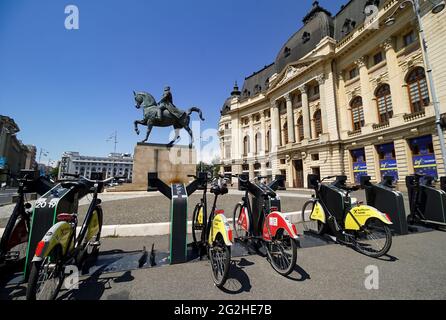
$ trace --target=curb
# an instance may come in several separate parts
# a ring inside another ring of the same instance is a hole
[[[161,236],[170,234],[170,222],[163,222],[161,223],[137,224],[111,225],[105,225],[102,227],[101,238],[132,237]],[[297,212],[293,212],[285,213],[285,216],[289,219],[291,223],[296,223],[301,221],[301,211]],[[192,233],[192,222],[188,220],[187,229],[187,233]],[[0,237],[3,233],[5,228],[0,228]],[[80,227],[78,227],[76,232],[80,232]],[[232,221],[232,219],[228,219],[228,221]]]

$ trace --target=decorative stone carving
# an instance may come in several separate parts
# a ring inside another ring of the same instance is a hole
[[[385,83],[389,81],[388,73],[386,72],[385,72],[378,75],[374,78],[371,79],[372,84],[375,86],[379,86],[380,84]]]
[[[391,38],[389,38],[385,40],[380,46],[380,47],[386,51],[392,49],[393,49],[393,39]]]
[[[357,66],[359,68],[366,66],[367,61],[367,57],[366,56],[362,56],[364,57],[361,57],[354,62]]]
[[[308,89],[308,85],[304,84],[302,85],[300,85],[297,89],[299,90],[301,94],[307,93]]]
[[[319,85],[323,85],[326,79],[325,75],[323,74],[322,74],[318,76],[317,75],[316,80],[319,84]]]

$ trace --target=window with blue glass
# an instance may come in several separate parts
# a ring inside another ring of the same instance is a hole
[[[367,175],[367,165],[365,155],[365,151],[364,147],[359,149],[351,150],[351,153],[353,165],[353,171],[355,183],[359,184],[361,176],[363,176]]]
[[[418,174],[433,176],[437,179],[438,177],[437,167],[433,145],[432,139],[432,135],[415,138],[408,141],[412,152],[412,157],[414,172]]]
[[[382,178],[385,176],[392,176],[396,182],[398,179],[398,172],[396,156],[394,147],[394,143],[386,143],[388,144],[377,145],[377,149],[379,157],[379,161],[381,177]]]

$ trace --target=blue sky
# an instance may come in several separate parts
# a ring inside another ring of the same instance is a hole
[[[203,111],[206,119],[202,126],[203,130],[217,127],[220,107],[228,96],[236,79],[241,87],[244,77],[272,62],[283,44],[302,24],[301,19],[311,8],[312,0],[222,0],[218,1],[202,0],[176,1],[112,0],[50,0],[44,1],[0,0],[0,113],[14,118],[21,129],[18,137],[26,143],[48,150],[50,159],[59,159],[62,152],[72,150],[91,155],[105,155],[113,150],[113,144],[105,142],[112,132],[118,131],[118,152],[133,152],[136,142],[142,139],[133,132],[133,121],[142,118],[142,112],[134,108],[133,90],[147,91],[159,99],[166,84],[171,86],[175,104],[183,109],[198,105]],[[65,30],[65,6],[70,4],[76,5],[80,12],[80,30]],[[167,142],[170,130],[155,128],[149,142]],[[321,0],[320,4],[335,14],[347,0]]]

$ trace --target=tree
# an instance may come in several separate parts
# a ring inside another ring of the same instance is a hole
[[[53,177],[57,178],[59,173],[59,168],[58,166],[54,168],[53,168],[50,173],[52,177]]]

